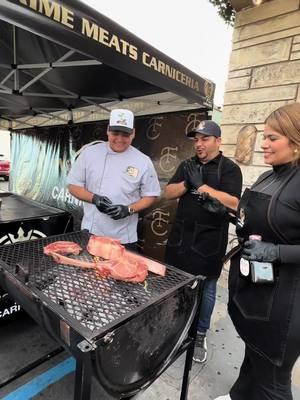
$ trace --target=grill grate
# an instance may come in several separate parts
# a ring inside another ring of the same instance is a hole
[[[147,280],[147,285],[117,281],[110,278],[102,278],[92,269],[86,269],[58,264],[49,256],[43,254],[43,248],[49,243],[60,240],[72,241],[78,243],[84,250],[90,236],[87,232],[81,231],[30,241],[17,243],[12,245],[0,246],[0,260],[5,263],[4,268],[21,280],[20,274],[16,274],[16,265],[20,264],[28,269],[28,288],[33,287],[39,290],[51,301],[60,307],[83,326],[93,332],[100,329],[143,306],[149,305],[158,299],[161,295],[183,283],[191,281],[191,276],[173,268],[168,268],[166,276],[162,278],[149,272]],[[79,256],[71,256],[86,261],[93,261],[93,257],[85,250]]]

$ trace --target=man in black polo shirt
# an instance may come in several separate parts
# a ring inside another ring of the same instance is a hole
[[[165,262],[195,275],[203,275],[207,277],[204,284],[203,297],[198,325],[198,331],[193,359],[197,362],[205,362],[207,357],[206,332],[209,328],[216,297],[216,285],[222,269],[222,259],[226,251],[228,236],[229,217],[228,210],[236,210],[242,187],[242,175],[239,166],[223,155],[219,149],[221,142],[221,131],[219,126],[211,120],[200,121],[198,126],[186,135],[194,139],[195,156],[182,162],[174,175],[166,186],[165,195],[167,199],[179,199],[175,221],[169,236],[166,251]]]

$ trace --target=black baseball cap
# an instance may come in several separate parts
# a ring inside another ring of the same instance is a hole
[[[221,137],[221,130],[218,124],[211,120],[202,120],[197,126],[187,133],[188,138],[189,137],[194,137],[197,133],[209,136]]]

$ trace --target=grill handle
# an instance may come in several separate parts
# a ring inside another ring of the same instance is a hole
[[[22,282],[22,283],[27,284],[28,284],[29,278],[29,267],[27,264],[21,263],[17,263],[15,269],[15,273]]]

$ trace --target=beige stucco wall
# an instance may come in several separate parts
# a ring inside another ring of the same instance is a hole
[[[245,186],[249,185],[254,182],[258,175],[270,167],[264,165],[260,146],[263,127],[263,122],[270,112],[282,105],[300,100],[300,0],[272,0],[255,8],[250,8],[237,13],[230,62],[222,119],[223,150],[226,155],[235,159],[248,152],[249,157],[245,157],[245,163],[239,163],[242,169]],[[293,385],[300,389],[300,359],[293,370]],[[232,227],[230,238],[234,241],[234,231]]]
[[[236,154],[243,150],[240,146],[247,146],[248,156],[240,163],[243,173],[245,185],[250,185],[260,173],[269,168],[264,164],[260,146],[263,123],[270,112],[279,107],[290,102],[300,101],[300,0],[272,0],[257,7],[253,7],[237,13],[233,36],[232,49],[225,95],[222,119],[223,141],[223,150],[226,155],[239,160],[243,159],[243,154]],[[247,136],[254,136],[251,141],[247,140]],[[246,133],[244,126],[248,127]]]

